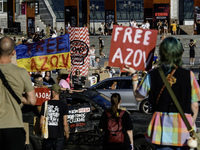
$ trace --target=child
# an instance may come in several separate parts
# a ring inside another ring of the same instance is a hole
[[[190,65],[194,65],[195,56],[195,52],[194,48],[196,47],[196,42],[192,39],[191,38],[189,46],[190,48]],[[192,63],[191,61],[192,59]]]

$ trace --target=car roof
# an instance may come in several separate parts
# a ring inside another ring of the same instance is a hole
[[[130,76],[126,76],[124,77],[114,77],[105,79],[101,81],[96,84],[93,85],[88,88],[91,89],[94,87],[95,87],[103,82],[107,81],[116,80],[130,80],[133,78]]]

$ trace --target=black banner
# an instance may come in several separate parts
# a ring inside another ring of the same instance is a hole
[[[70,133],[86,131],[93,130],[94,128],[94,127],[91,120],[90,119],[91,112],[91,108],[90,104],[84,103],[85,104],[74,105],[68,106],[69,113],[68,114],[68,121],[70,129]]]

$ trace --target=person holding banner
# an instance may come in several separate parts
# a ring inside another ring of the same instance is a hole
[[[30,77],[28,73],[24,68],[20,68],[15,65],[11,63],[12,56],[15,55],[15,43],[11,38],[7,37],[4,37],[0,39],[0,71],[2,72],[1,76],[0,89],[1,100],[0,101],[0,149],[5,150],[23,150],[25,145],[25,135],[26,135],[23,122],[21,108],[21,103],[29,105],[35,105],[36,101],[35,91],[31,83],[31,81]],[[5,76],[4,85],[2,82],[3,80],[3,76]],[[8,83],[11,88],[10,90],[6,89],[8,88]],[[13,93],[12,94],[9,92],[13,91]],[[14,95],[16,95],[15,99]]]
[[[147,137],[155,146],[156,150],[184,150],[188,149],[187,142],[190,136],[186,126],[181,117],[168,91],[164,85],[162,79],[158,70],[162,69],[176,96],[191,126],[195,129],[195,121],[197,117],[198,113],[199,106],[198,102],[200,99],[200,91],[198,83],[193,72],[182,68],[181,66],[182,62],[181,58],[183,53],[182,48],[180,42],[176,38],[172,37],[166,37],[162,42],[159,48],[160,60],[160,65],[158,68],[154,69],[148,73],[138,87],[138,78],[136,70],[130,67],[126,66],[122,69],[133,74],[133,79],[132,77],[133,85],[133,91],[137,101],[141,101],[149,94],[149,101],[152,107],[153,112],[153,116],[149,125],[147,132]]]

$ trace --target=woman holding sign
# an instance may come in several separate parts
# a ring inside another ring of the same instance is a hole
[[[180,104],[187,119],[192,127],[195,127],[195,121],[198,114],[198,102],[200,98],[200,92],[198,83],[195,77],[193,72],[182,68],[181,66],[182,62],[181,58],[182,56],[182,48],[180,42],[176,39],[172,37],[166,37],[162,42],[159,49],[160,59],[160,66],[157,68],[150,71],[144,78],[141,84],[137,87],[138,83],[138,79],[136,71],[132,67],[125,66],[124,70],[133,73],[133,91],[135,95],[137,101],[140,101],[148,95],[149,95],[149,101],[152,107],[153,112],[153,116],[149,125],[147,132],[147,138],[151,140],[157,150],[184,150],[188,149],[187,142],[190,136],[188,131],[167,89],[165,85],[162,80],[161,76],[159,72],[163,70],[164,74]]]

